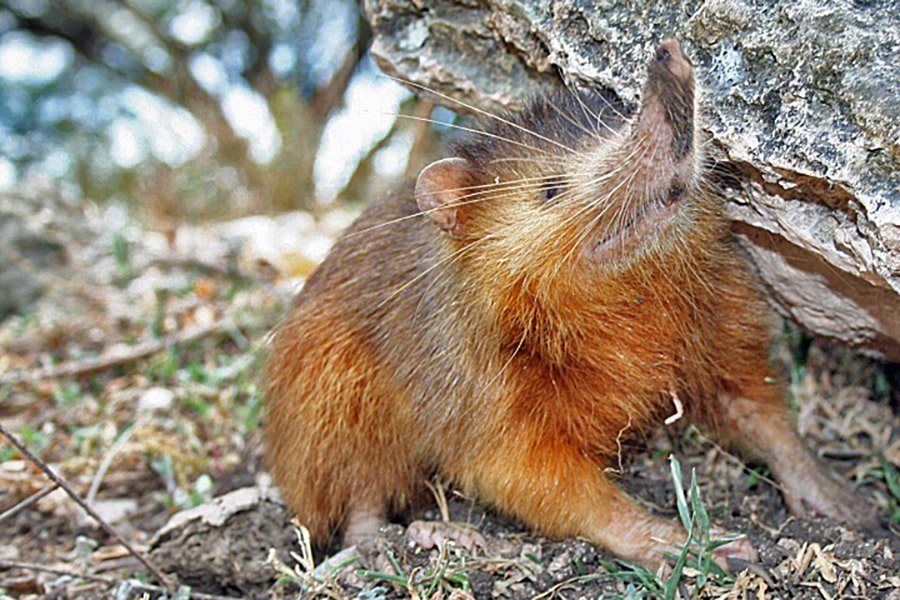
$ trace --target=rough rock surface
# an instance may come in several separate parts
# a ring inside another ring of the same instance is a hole
[[[66,259],[64,247],[54,237],[53,233],[56,217],[52,201],[45,202],[44,194],[35,194],[33,189],[24,186],[20,194],[0,195],[0,321],[14,313],[26,312],[45,290],[46,286],[43,276],[45,270],[60,266]]]
[[[177,575],[180,583],[206,590],[215,590],[225,593],[253,594],[267,588],[271,583],[276,571],[266,562],[270,548],[282,550],[284,562],[290,559],[285,550],[295,547],[296,541],[286,510],[275,489],[267,486],[241,488],[195,508],[175,514],[165,526],[155,535],[150,544],[150,556],[164,570]]]
[[[821,0],[776,3],[770,0],[715,0],[680,3],[568,0],[366,0],[365,6],[374,29],[373,54],[386,72],[487,110],[515,108],[525,96],[558,84],[605,86],[630,103],[638,101],[647,58],[661,38],[676,36],[696,63],[704,91],[702,102],[710,155],[720,168],[736,175],[743,185],[725,191],[736,232],[760,271],[778,308],[815,333],[832,336],[850,345],[900,361],[900,225],[900,67],[895,54],[900,42],[900,5],[893,2]],[[455,109],[462,108],[450,100],[435,99]]]

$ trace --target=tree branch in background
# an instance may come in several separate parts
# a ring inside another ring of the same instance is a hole
[[[211,24],[202,41],[180,38],[170,23],[195,9],[181,3],[166,3],[154,9],[137,0],[99,0],[87,3],[76,0],[61,0],[43,5],[36,14],[14,7],[7,8],[17,19],[16,28],[39,38],[58,38],[70,44],[77,57],[72,73],[92,67],[110,72],[110,84],[74,94],[93,102],[116,100],[121,91],[132,85],[191,115],[205,133],[206,146],[187,163],[172,165],[153,146],[141,149],[146,161],[137,166],[118,165],[108,141],[121,113],[127,120],[130,105],[121,104],[120,113],[103,112],[105,121],[85,128],[93,136],[89,139],[113,160],[109,170],[98,166],[97,154],[88,143],[72,154],[73,176],[85,196],[98,200],[124,196],[134,201],[151,223],[172,241],[179,224],[187,219],[224,218],[253,213],[306,209],[315,212],[313,170],[322,135],[331,115],[340,108],[360,62],[367,53],[371,31],[359,6],[348,0],[340,0],[342,34],[330,40],[318,36],[318,25],[333,17],[337,4],[300,0],[283,20],[262,0],[225,4],[204,0],[203,5]],[[250,154],[251,144],[235,123],[224,94],[239,88],[250,90],[266,102],[282,143],[268,164],[259,164]],[[193,61],[200,56],[213,57],[223,89],[213,88],[194,76]],[[277,45],[285,44],[294,62],[286,71],[276,71],[270,60]],[[52,93],[68,98],[73,82],[72,75],[62,75]],[[80,117],[66,115],[67,123],[78,130]],[[318,78],[321,65],[327,65],[326,82]],[[135,122],[147,126],[138,108]],[[141,130],[145,140],[152,140],[153,132]],[[132,130],[127,127],[119,130],[128,136]],[[359,173],[376,172],[363,166]]]
[[[375,154],[388,145],[395,134],[401,126],[400,119],[396,119],[385,136],[375,143],[359,161],[354,171],[344,187],[338,193],[338,197],[350,202],[363,204],[370,199],[369,187],[374,169],[372,164]]]
[[[430,134],[430,124],[427,120],[430,116],[434,107],[434,103],[422,97],[418,103],[415,113],[416,118],[411,124],[413,140],[406,167],[404,178],[409,180],[416,176],[424,167],[434,147],[434,136]]]
[[[307,99],[298,91],[297,80],[303,73],[277,78],[268,62],[279,35],[283,37],[289,29],[270,27],[273,18],[259,1],[240,3],[226,9],[213,2],[208,5],[220,17],[207,39],[195,44],[184,43],[167,30],[167,19],[176,9],[170,6],[161,13],[149,12],[134,0],[105,0],[89,3],[62,0],[48,4],[37,16],[9,6],[17,21],[17,28],[40,38],[55,37],[68,42],[80,59],[76,69],[92,64],[108,70],[119,85],[134,85],[189,112],[208,135],[204,152],[195,158],[197,171],[209,176],[211,192],[195,196],[213,206],[220,192],[241,194],[246,211],[283,211],[312,206],[312,177],[315,154],[329,116],[340,105],[360,58],[365,55],[369,35],[366,21],[357,9],[356,31],[330,79],[315,89]],[[191,73],[191,61],[202,52],[216,56],[231,34],[243,34],[249,42],[238,76],[229,69],[229,86],[245,83],[267,103],[282,141],[281,149],[269,164],[259,165],[249,155],[249,142],[232,128],[219,95],[201,86]],[[152,170],[123,177],[121,184],[162,224],[164,232],[175,227],[190,210],[185,181],[197,181],[197,177],[185,176],[185,167],[156,163]],[[87,158],[77,157],[76,178],[87,195],[116,193],[115,189],[99,188]],[[233,168],[239,175],[239,187],[219,190],[214,178],[218,168]],[[168,60],[164,72],[149,63],[150,50],[164,52]],[[300,19],[323,18],[309,3],[300,2]],[[111,60],[111,49],[116,48],[121,59]],[[113,16],[126,16],[127,28]]]
[[[49,4],[50,15],[41,19],[27,16],[10,7],[20,24],[20,28],[40,37],[57,37],[68,42],[85,61],[106,68],[120,80],[141,87],[149,93],[161,96],[191,113],[215,139],[214,150],[224,161],[239,168],[245,176],[249,186],[260,185],[261,179],[258,170],[247,158],[247,142],[236,134],[226,120],[220,103],[193,80],[187,68],[188,50],[164,34],[158,27],[150,29],[148,23],[153,22],[124,2],[116,3],[122,8],[127,10],[148,27],[148,33],[173,56],[173,72],[167,75],[156,73],[147,67],[131,40],[118,36],[99,19],[97,14],[74,9],[66,0]],[[105,46],[115,44],[123,48],[141,69],[140,73],[129,73],[109,63],[103,55]]]

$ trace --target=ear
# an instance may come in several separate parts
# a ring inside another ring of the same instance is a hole
[[[464,158],[446,158],[432,163],[423,169],[416,180],[415,197],[419,209],[429,216],[438,226],[454,239],[461,239],[464,231],[463,227],[467,218],[465,203],[470,190],[463,189],[471,185],[472,179],[472,165]]]

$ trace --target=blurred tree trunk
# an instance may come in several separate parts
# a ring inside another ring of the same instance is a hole
[[[272,209],[276,211],[294,210],[300,208],[315,208],[311,202],[303,202],[298,196],[303,190],[313,190],[313,170],[316,154],[324,128],[332,111],[340,105],[360,56],[355,48],[347,52],[341,65],[327,84],[322,87],[306,102],[301,100],[296,89],[292,87],[281,87],[273,96],[270,105],[279,130],[282,135],[282,150],[273,165],[273,180],[269,188]]]
[[[776,307],[812,331],[896,360],[900,359],[900,119],[900,68],[895,55],[900,43],[899,13],[881,3],[848,3],[835,0],[801,4],[766,0],[690,1],[686,3],[588,3],[577,0],[487,0],[477,3],[447,0],[364,1],[374,33],[372,52],[385,71],[491,111],[518,105],[524,96],[563,84],[601,86],[614,91],[626,102],[637,102],[648,58],[658,42],[675,34],[695,62],[703,90],[701,100],[708,151],[717,169],[737,176],[741,185],[727,190],[728,178],[720,181],[735,231],[761,274]],[[458,111],[461,107],[435,96],[434,100]]]
[[[355,35],[350,39],[339,65],[324,83],[310,84],[303,75],[276,77],[270,65],[270,55],[277,42],[286,43],[272,24],[274,8],[259,0],[231,4],[203,3],[217,18],[215,29],[203,41],[188,45],[172,35],[167,19],[181,3],[164,3],[158,6],[127,0],[57,0],[35,10],[15,5],[6,7],[16,18],[16,28],[40,38],[58,38],[70,43],[82,64],[101,66],[111,74],[111,82],[121,86],[131,84],[186,110],[198,121],[208,138],[195,169],[205,176],[215,177],[215,167],[234,168],[250,210],[275,212],[313,207],[313,166],[322,133],[331,113],[340,106],[350,81],[369,44],[368,27],[362,15],[358,14]],[[240,73],[228,72],[229,84],[243,84],[265,100],[281,139],[281,149],[269,164],[259,164],[250,158],[248,141],[234,130],[224,111],[222,99],[199,84],[191,72],[191,60],[202,53],[214,55],[234,36],[247,42]],[[190,212],[185,206],[184,173],[161,164],[152,174],[135,178],[126,173],[121,180],[134,186],[161,219],[177,220]],[[330,19],[331,5],[299,1],[295,7],[301,18]],[[78,181],[89,195],[93,190],[88,168],[78,164]],[[295,45],[295,62],[305,58],[298,53],[315,51],[314,44],[291,40]],[[151,51],[165,56],[165,61],[152,61]]]
[[[39,18],[31,17],[11,7],[22,29],[39,36],[54,36],[69,42],[75,51],[87,62],[104,66],[117,75],[188,110],[215,140],[215,153],[223,162],[236,163],[242,171],[250,185],[259,184],[260,179],[254,165],[247,160],[247,142],[233,131],[224,116],[220,103],[193,80],[189,73],[187,63],[188,53],[186,48],[162,32],[154,21],[124,2],[120,4],[147,26],[154,38],[173,58],[171,72],[163,75],[143,66],[137,76],[109,63],[103,54],[107,44],[114,43],[126,48],[134,58],[140,56],[141,48],[134,46],[135,38],[121,35],[99,20],[96,13],[80,9],[66,0],[52,4],[52,12]]]

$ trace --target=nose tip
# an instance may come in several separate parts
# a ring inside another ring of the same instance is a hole
[[[656,61],[663,64],[670,73],[679,81],[686,82],[693,74],[693,66],[691,61],[682,50],[677,40],[673,38],[671,38],[661,43],[656,49],[655,58]]]

